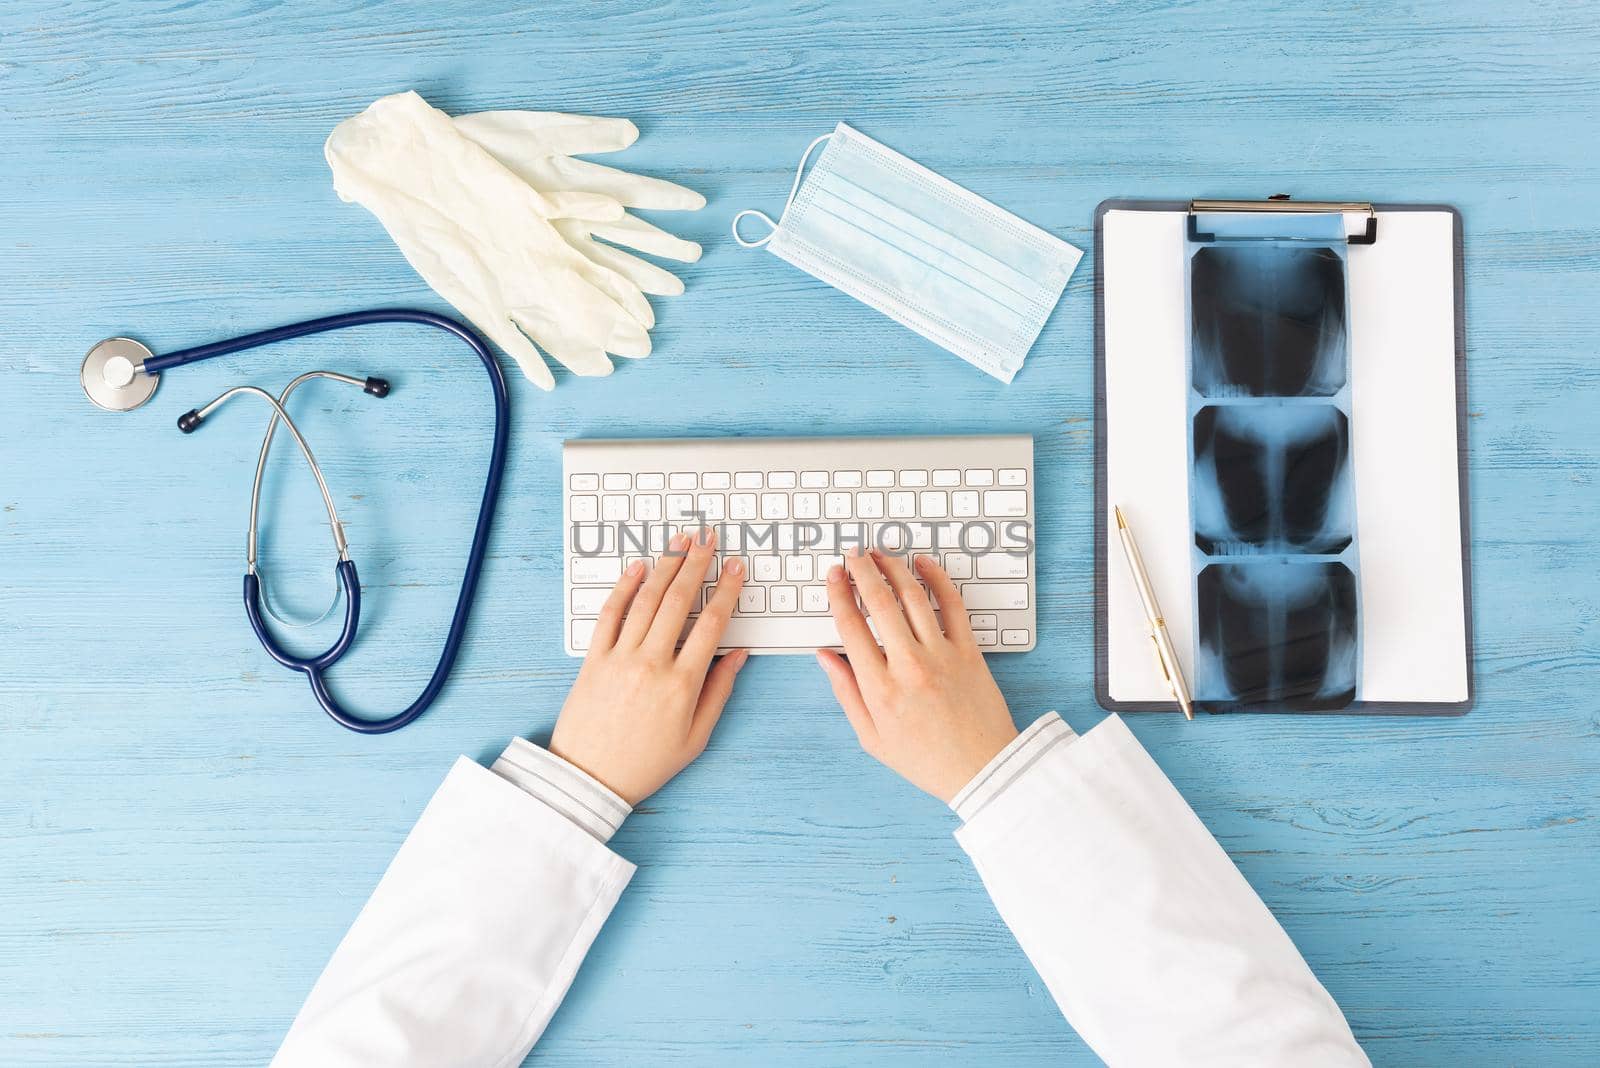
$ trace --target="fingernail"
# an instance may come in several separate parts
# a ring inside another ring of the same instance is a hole
[[[737,658],[735,669],[736,671],[741,670],[749,658],[749,651],[745,649],[741,649],[734,654]]]
[[[727,562],[724,567],[725,572],[736,577],[742,575],[744,570],[743,560],[735,559]]]
[[[844,579],[844,570],[842,566],[836,564],[831,567],[827,577],[830,582],[842,582]]]
[[[688,546],[689,542],[689,535],[680,532],[674,535],[670,541],[668,546],[669,550],[680,552]]]
[[[639,560],[635,560],[627,566],[626,573],[631,577],[635,577],[642,573],[643,569],[643,562]]]

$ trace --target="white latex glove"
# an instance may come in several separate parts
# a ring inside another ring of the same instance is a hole
[[[627,207],[649,210],[697,210],[707,203],[702,195],[673,183],[570,157],[575,155],[605,153],[624,149],[638,140],[637,126],[625,119],[526,111],[499,111],[457,116],[455,126],[536,190],[547,195],[585,193],[607,196]],[[683,284],[674,274],[612,246],[619,245],[682,262],[695,262],[701,257],[700,245],[677,237],[629,214],[611,222],[577,217],[563,218],[554,224],[572,246],[596,263],[627,277],[646,293],[669,296],[683,293]]]
[[[553,389],[554,380],[531,340],[578,375],[608,375],[613,367],[606,354],[634,357],[648,356],[653,314],[640,286],[571,247],[552,223],[557,218],[585,219],[588,224],[614,222],[623,216],[622,204],[607,195],[583,191],[538,192],[457,130],[449,117],[410,92],[384,98],[334,129],[324,148],[340,198],[360,203],[376,215],[422,279],[519,363],[528,378],[543,389]]]

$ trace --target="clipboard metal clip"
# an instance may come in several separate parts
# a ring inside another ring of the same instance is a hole
[[[1347,235],[1346,242],[1351,245],[1371,245],[1377,241],[1377,226],[1375,210],[1372,204],[1367,202],[1291,201],[1289,194],[1277,194],[1265,200],[1191,200],[1187,220],[1188,237],[1191,242],[1208,243],[1216,240],[1216,234],[1199,231],[1196,218],[1201,214],[1277,213],[1281,214],[1364,213],[1366,218],[1365,232]]]

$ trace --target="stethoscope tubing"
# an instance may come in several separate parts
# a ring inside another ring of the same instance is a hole
[[[461,646],[476,588],[487,554],[490,530],[503,479],[509,434],[509,397],[503,372],[489,349],[473,331],[451,318],[416,309],[373,309],[319,318],[257,332],[145,359],[141,370],[152,375],[168,369],[310,335],[371,324],[410,323],[434,327],[455,335],[475,351],[489,375],[494,403],[494,429],[490,460],[465,570],[452,617],[436,667],[419,696],[402,711],[383,718],[365,718],[347,711],[329,688],[325,672],[352,647],[359,619],[360,586],[354,563],[345,557],[336,565],[346,604],[345,621],[339,637],[326,651],[313,657],[298,657],[283,649],[261,611],[260,580],[253,568],[246,571],[243,590],[247,618],[266,652],[280,664],[307,676],[316,701],[331,719],[353,732],[376,735],[395,731],[414,721],[434,702],[445,684]]]

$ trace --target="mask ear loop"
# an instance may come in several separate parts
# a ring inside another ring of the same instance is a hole
[[[746,248],[757,248],[765,245],[773,238],[781,225],[781,218],[786,216],[799,191],[807,164],[813,152],[818,146],[834,135],[830,132],[816,138],[810,143],[802,156],[779,222],[775,222],[762,211],[755,209],[746,209],[739,212],[733,217],[731,229],[732,235],[738,244]],[[753,241],[744,239],[739,232],[739,223],[745,216],[754,216],[765,222],[771,228],[765,235]]]

